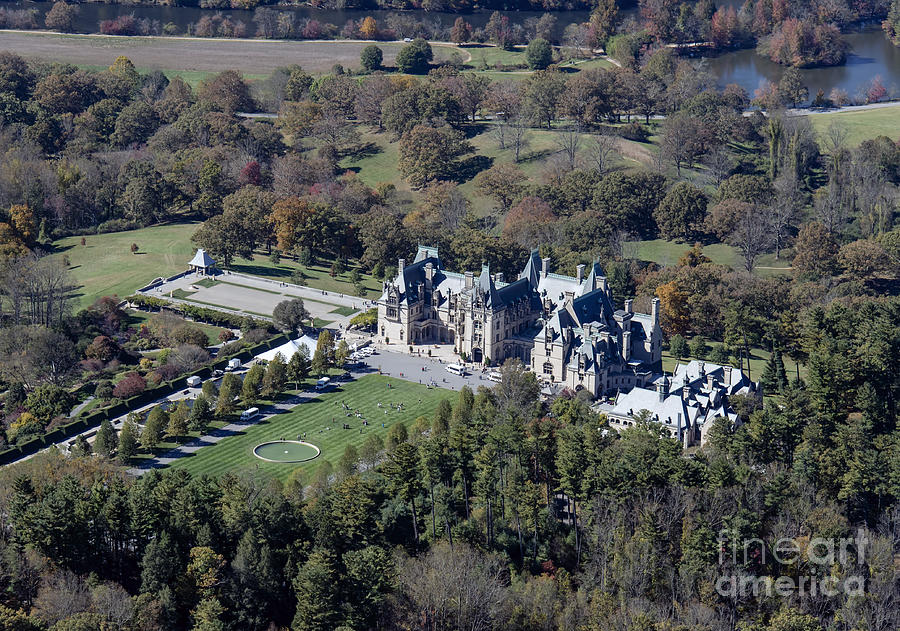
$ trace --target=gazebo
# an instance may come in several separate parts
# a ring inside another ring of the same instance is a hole
[[[206,275],[210,274],[215,266],[215,261],[206,253],[204,249],[198,249],[195,255],[189,264],[189,270]]]

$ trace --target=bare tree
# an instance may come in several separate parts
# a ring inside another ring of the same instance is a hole
[[[733,161],[729,152],[726,148],[721,146],[716,148],[707,154],[703,162],[707,168],[709,176],[716,187],[720,186],[723,181],[729,177],[734,166]]]
[[[509,121],[509,128],[510,132],[509,139],[510,146],[514,155],[514,161],[518,163],[520,161],[522,152],[528,147],[530,142],[528,132],[529,128],[525,119],[521,116],[516,116]]]
[[[466,629],[470,631],[486,631],[500,624],[500,618],[507,595],[505,570],[502,563],[495,557],[477,551],[465,544],[450,545],[442,542],[432,547],[429,552],[417,558],[404,557],[399,562],[399,579],[408,598],[404,612],[413,627],[431,629]]]
[[[736,227],[728,242],[739,250],[744,260],[744,267],[750,274],[754,268],[757,260],[767,249],[771,241],[771,228],[766,215],[757,205],[752,205],[738,220]]]
[[[784,172],[774,182],[775,194],[773,201],[768,207],[769,221],[776,259],[780,259],[780,254],[789,231],[804,202],[799,183],[792,173]]]
[[[575,129],[566,129],[556,134],[555,143],[567,161],[569,170],[573,170],[576,165],[577,156],[581,143],[581,135],[579,131]]]
[[[840,186],[833,178],[825,189],[817,192],[814,203],[814,207],[815,215],[830,234],[834,234],[840,231],[846,219],[846,207],[844,201],[844,196]]]
[[[609,134],[601,133],[592,136],[588,144],[588,153],[589,159],[599,173],[603,174],[609,170],[613,157],[616,153],[617,139]]]

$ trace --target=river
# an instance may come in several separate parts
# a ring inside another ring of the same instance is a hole
[[[880,76],[891,97],[900,98],[900,47],[893,46],[876,24],[845,35],[852,49],[844,66],[800,70],[812,98],[820,88],[827,94],[832,88],[842,88],[853,98],[860,94],[875,76]],[[735,82],[751,94],[766,80],[777,82],[785,69],[748,49],[724,53],[702,59],[705,66],[717,79],[721,86]],[[130,13],[136,17],[175,23],[179,32],[184,32],[188,26],[213,10],[188,7],[127,5],[98,3],[81,4],[77,30],[84,32],[97,32],[99,21]],[[311,18],[340,27],[349,20],[357,20],[371,15],[383,25],[394,11],[382,10],[325,10],[308,7],[273,7],[280,11],[291,11],[298,19]],[[588,20],[588,12],[584,11],[556,12],[558,35],[569,24]],[[459,14],[435,12],[405,12],[416,17],[450,26]],[[52,3],[26,1],[12,2],[0,0],[0,6],[12,9],[37,9],[43,16]],[[253,12],[244,10],[222,10],[221,14],[244,21],[252,29]],[[475,27],[482,27],[490,17],[488,12],[465,14],[465,19]],[[541,12],[506,12],[513,23],[521,23],[532,17],[540,17]],[[634,14],[630,9],[624,14]]]

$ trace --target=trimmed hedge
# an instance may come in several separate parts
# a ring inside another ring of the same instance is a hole
[[[100,425],[103,420],[116,418],[160,398],[168,396],[184,386],[186,379],[191,376],[198,376],[202,379],[210,378],[214,370],[225,368],[230,359],[237,358],[245,362],[259,354],[283,344],[290,338],[284,334],[280,334],[252,346],[246,347],[236,354],[217,358],[215,362],[193,372],[150,388],[135,396],[103,409],[94,410],[88,414],[69,423],[62,425],[40,437],[34,438],[0,453],[0,465],[8,464],[27,456],[31,455],[50,445],[61,441]]]
[[[253,328],[271,328],[270,322],[249,316],[243,316],[196,305],[173,303],[157,297],[141,295],[133,295],[124,300],[151,311],[166,309],[180,314],[185,317],[219,326],[240,329],[247,321],[251,322]]]

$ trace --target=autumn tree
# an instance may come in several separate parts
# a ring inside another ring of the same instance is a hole
[[[529,249],[551,242],[553,233],[553,227],[557,218],[547,202],[537,197],[527,196],[511,208],[504,219],[503,228],[503,236]]]
[[[401,172],[413,186],[420,187],[430,181],[452,179],[458,175],[460,166],[459,158],[473,151],[472,145],[466,141],[463,133],[448,126],[438,128],[422,125],[417,125],[401,137],[399,148],[400,157],[398,165]]]
[[[801,228],[796,238],[794,246],[795,254],[792,265],[794,270],[800,278],[815,280],[833,274],[836,270],[839,247],[833,235],[819,222],[810,222]]]

